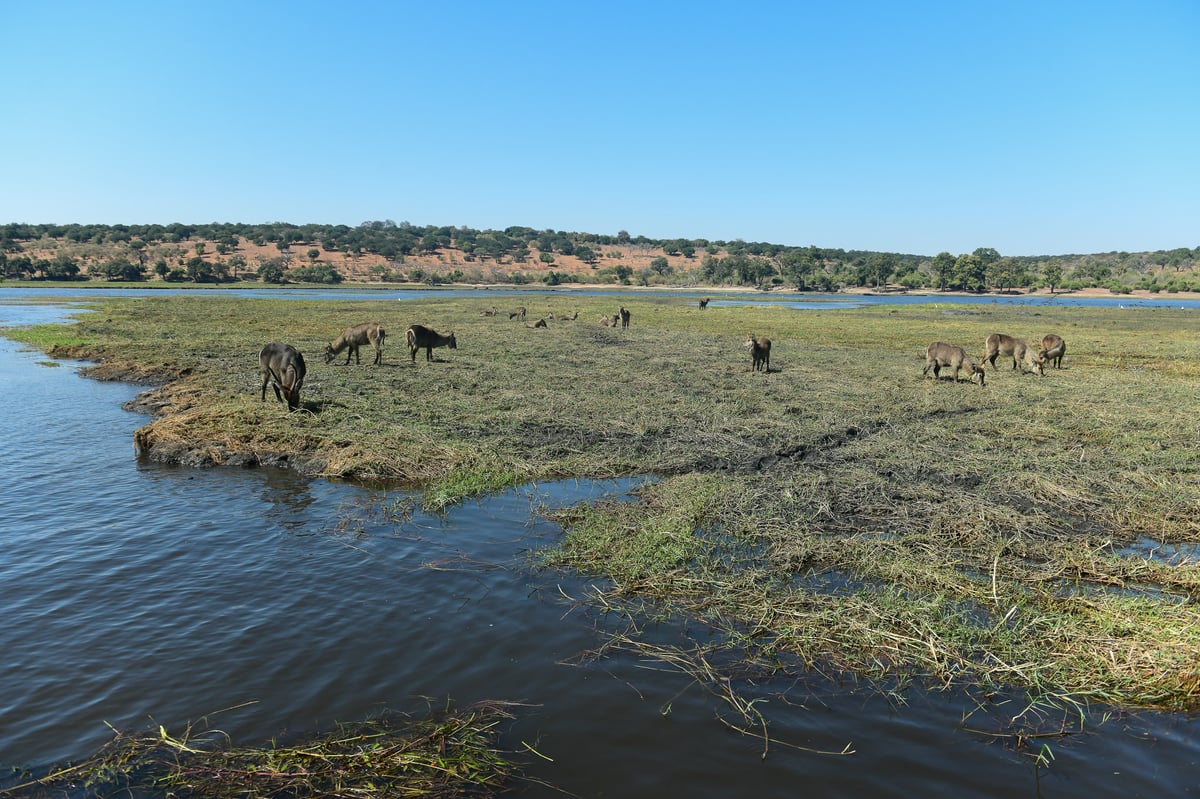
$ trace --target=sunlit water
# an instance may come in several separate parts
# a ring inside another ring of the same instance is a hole
[[[131,435],[147,419],[120,409],[138,388],[83,379],[71,362],[57,362],[0,338],[0,392],[6,412],[0,438],[0,766],[38,766],[88,755],[112,736],[106,724],[134,732],[159,723],[174,731],[203,716],[244,745],[302,734],[393,708],[419,712],[426,704],[498,699],[525,703],[501,743],[527,761],[529,775],[582,797],[1152,797],[1193,795],[1200,790],[1200,727],[1188,716],[1140,714],[1100,725],[1089,718],[1085,734],[1045,740],[1054,759],[1047,770],[988,732],[998,732],[1006,710],[962,720],[972,706],[957,694],[908,690],[898,704],[871,690],[810,680],[761,687],[773,740],[764,761],[762,741],[730,730],[731,713],[713,694],[665,666],[621,654],[579,666],[577,656],[601,643],[600,620],[576,610],[561,594],[580,595],[587,583],[567,575],[530,569],[529,554],[559,534],[535,512],[540,503],[563,504],[628,491],[637,481],[571,482],[525,488],[457,507],[441,518],[419,513],[410,498],[271,470],[196,470],[138,461]],[[50,321],[64,312],[50,307],[0,305],[0,325]],[[555,790],[533,782],[517,792],[525,797],[559,796]],[[650,631],[651,636],[677,642],[677,629]]]

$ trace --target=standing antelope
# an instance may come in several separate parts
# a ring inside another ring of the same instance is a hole
[[[375,348],[374,365],[382,365],[382,351],[386,334],[385,329],[377,322],[368,322],[344,329],[335,341],[327,345],[325,352],[325,363],[329,363],[343,350],[348,348],[346,363],[348,365],[351,357],[354,357],[356,364],[360,364],[359,353],[359,346],[369,343]]]
[[[711,298],[703,298],[698,301],[698,305],[700,310],[706,309]]]
[[[278,400],[286,402],[290,411],[296,410],[299,406],[300,391],[306,372],[306,366],[302,354],[293,346],[280,343],[270,343],[263,347],[259,355],[260,373],[263,378],[260,401],[265,401],[265,394],[268,383],[270,383]]]
[[[1057,335],[1053,334],[1044,336],[1041,342],[1041,349],[1038,356],[1045,362],[1050,362],[1057,368],[1061,368],[1062,360],[1066,350],[1066,345],[1064,339]]]
[[[421,325],[413,325],[406,330],[406,339],[414,365],[417,352],[424,347],[427,354],[427,361],[433,361],[432,348],[445,346],[451,349],[457,349],[457,343],[453,332],[447,335],[441,335],[432,330]]]
[[[993,333],[988,336],[985,342],[985,354],[983,360],[990,363],[993,368],[998,355],[1006,355],[1012,358],[1014,370],[1018,369],[1020,362],[1025,361],[1037,374],[1044,375],[1042,356],[1028,347],[1025,341],[1003,334]],[[1021,367],[1022,374],[1025,369]]]
[[[622,329],[626,329],[629,327],[630,319],[630,311],[621,306],[619,312]]]
[[[976,373],[979,377],[980,386],[984,385],[985,376],[983,368],[976,365],[963,348],[940,342],[933,342],[926,349],[926,363],[922,375],[927,375],[932,367],[935,379],[939,379],[941,367],[952,367],[954,381],[959,382],[959,370],[966,368],[972,381]]]
[[[768,375],[770,371],[769,362],[770,358],[771,342],[768,338],[762,337],[757,337],[752,333],[744,345],[749,349],[752,357],[752,371],[756,371],[762,368]]]

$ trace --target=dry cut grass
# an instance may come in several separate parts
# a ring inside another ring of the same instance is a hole
[[[24,775],[6,787],[0,782],[0,796],[27,799],[54,796],[186,796],[195,799],[233,799],[237,797],[364,799],[401,796],[435,798],[494,796],[511,787],[516,767],[495,746],[499,727],[512,716],[504,706],[495,703],[436,713],[418,720],[391,713],[363,722],[340,725],[330,734],[291,745],[235,746],[218,730],[192,727],[175,736],[162,729],[144,735],[116,732],[113,739],[92,757],[78,763],[54,767],[42,775]]]

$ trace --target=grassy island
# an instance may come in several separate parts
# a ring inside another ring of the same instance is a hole
[[[608,578],[607,602],[633,600],[697,617],[728,631],[723,644],[761,672],[809,667],[885,680],[918,676],[945,684],[1023,688],[1033,700],[1075,706],[1097,701],[1174,710],[1200,707],[1200,567],[1188,549],[1200,542],[1200,481],[1198,477],[1200,342],[1194,310],[927,304],[805,311],[753,303],[699,309],[694,301],[631,295],[617,299],[560,294],[510,299],[491,316],[492,298],[312,302],[195,296],[103,300],[77,324],[11,332],[56,356],[94,360],[96,376],[157,383],[139,402],[157,415],[136,436],[148,456],[202,465],[283,464],[310,473],[418,487],[430,508],[526,482],[574,476],[655,475],[636,500],[558,510],[567,535],[546,562]],[[925,346],[936,339],[963,346],[977,359],[993,331],[1033,341],[1054,332],[1068,341],[1065,368],[1023,375],[1002,358],[987,368],[987,386],[922,375]],[[298,412],[260,394],[257,351],[270,340],[293,344],[306,355],[308,371]],[[387,330],[383,364],[324,362],[323,349],[345,326],[378,320]],[[457,336],[458,348],[410,361],[403,333],[414,322]],[[751,332],[772,339],[771,373],[753,372],[744,343]],[[621,304],[632,311],[629,329],[600,326]],[[529,323],[553,313],[545,328],[532,328],[507,314],[525,304]]]

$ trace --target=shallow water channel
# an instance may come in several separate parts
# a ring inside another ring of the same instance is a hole
[[[564,598],[587,590],[585,579],[529,568],[530,553],[560,534],[536,510],[628,491],[638,481],[570,482],[525,487],[429,517],[409,497],[270,470],[196,470],[144,462],[132,451],[132,433],[147,420],[120,407],[140,389],[81,378],[77,363],[56,361],[0,337],[0,391],[6,413],[0,432],[0,778],[11,766],[41,766],[90,754],[112,735],[105,723],[130,732],[161,724],[173,732],[204,716],[242,745],[289,738],[391,708],[419,712],[427,706],[495,699],[525,703],[501,742],[529,766],[516,795],[602,797],[1087,797],[1186,796],[1200,791],[1200,723],[1186,716],[1148,713],[1087,718],[1084,733],[1038,741],[1021,753],[1000,733],[1005,710],[964,720],[974,706],[960,694],[912,688],[889,700],[875,690],[815,678],[744,689],[764,698],[773,741],[764,760],[762,741],[730,730],[728,708],[709,691],[669,667],[622,653],[580,663],[579,655],[601,644],[608,619],[590,617]],[[0,305],[0,326],[53,320],[59,307]],[[651,630],[657,641],[680,642],[680,629]],[[1031,756],[1045,743],[1053,760],[1044,768]]]

